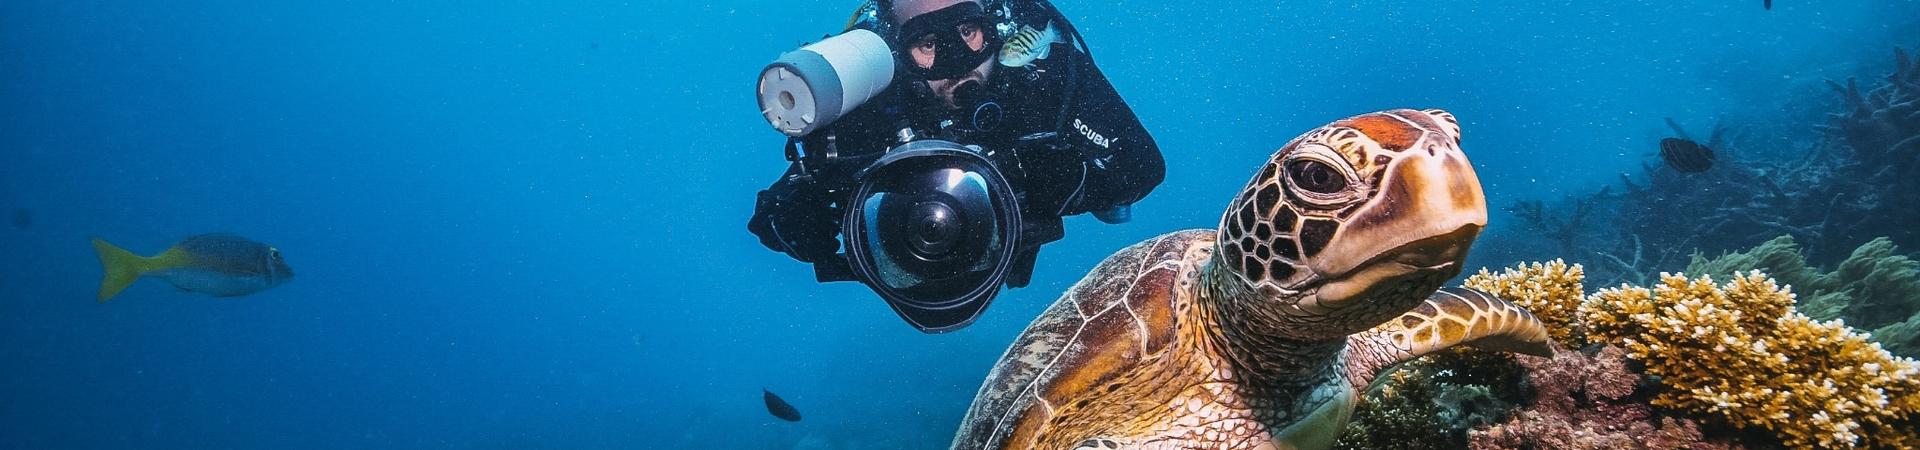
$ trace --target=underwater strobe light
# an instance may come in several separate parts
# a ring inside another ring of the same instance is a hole
[[[793,137],[804,136],[831,123],[883,91],[892,81],[895,70],[895,62],[886,40],[876,33],[865,29],[854,29],[783,54],[763,69],[759,78],[757,90],[759,104],[764,116],[776,130]]]

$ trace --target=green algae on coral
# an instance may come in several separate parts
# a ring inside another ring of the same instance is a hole
[[[1337,450],[1360,450],[1373,449],[1396,450],[1429,450],[1462,448],[1466,443],[1465,434],[1456,430],[1451,430],[1441,416],[1440,406],[1434,402],[1438,390],[1445,388],[1421,371],[1402,369],[1386,376],[1378,388],[1364,394],[1364,403],[1357,409],[1333,448]]]
[[[1467,447],[1467,430],[1506,419],[1521,398],[1519,368],[1509,355],[1470,348],[1454,348],[1402,365],[1363,395],[1364,399],[1333,448],[1339,450],[1383,449],[1392,450],[1456,449]]]

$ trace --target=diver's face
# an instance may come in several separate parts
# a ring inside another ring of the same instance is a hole
[[[993,59],[989,59],[957,78],[928,80],[928,86],[947,109],[957,109],[955,94],[959,86],[969,81],[984,83],[991,70]],[[893,24],[899,26],[918,16],[962,3],[975,3],[970,0],[904,0],[896,3]],[[938,38],[931,34],[909,40],[907,51],[912,63],[924,69],[933,67],[938,56]],[[964,44],[972,51],[982,51],[987,44],[986,30],[983,24],[969,22],[955,25],[955,30]]]

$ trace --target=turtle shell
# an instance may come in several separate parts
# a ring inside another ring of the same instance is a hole
[[[1056,418],[1072,417],[1077,421],[1095,421],[1099,419],[1063,413],[1088,401],[1087,392],[1111,393],[1125,385],[1122,376],[1140,376],[1139,364],[1165,354],[1176,340],[1180,293],[1187,290],[1214,247],[1214,230],[1189,230],[1163,235],[1131,246],[1109,256],[1030,324],[997,362],[980,389],[953,444],[953,448],[1035,448],[1038,429],[1079,428],[1047,423]],[[1118,394],[1104,398],[1127,398]]]

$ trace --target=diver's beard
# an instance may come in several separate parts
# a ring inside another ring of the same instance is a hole
[[[971,71],[958,78],[928,81],[928,86],[940,100],[944,108],[948,110],[957,110],[961,108],[956,101],[956,95],[958,88],[968,82],[975,82],[984,85],[995,61],[991,58]]]

